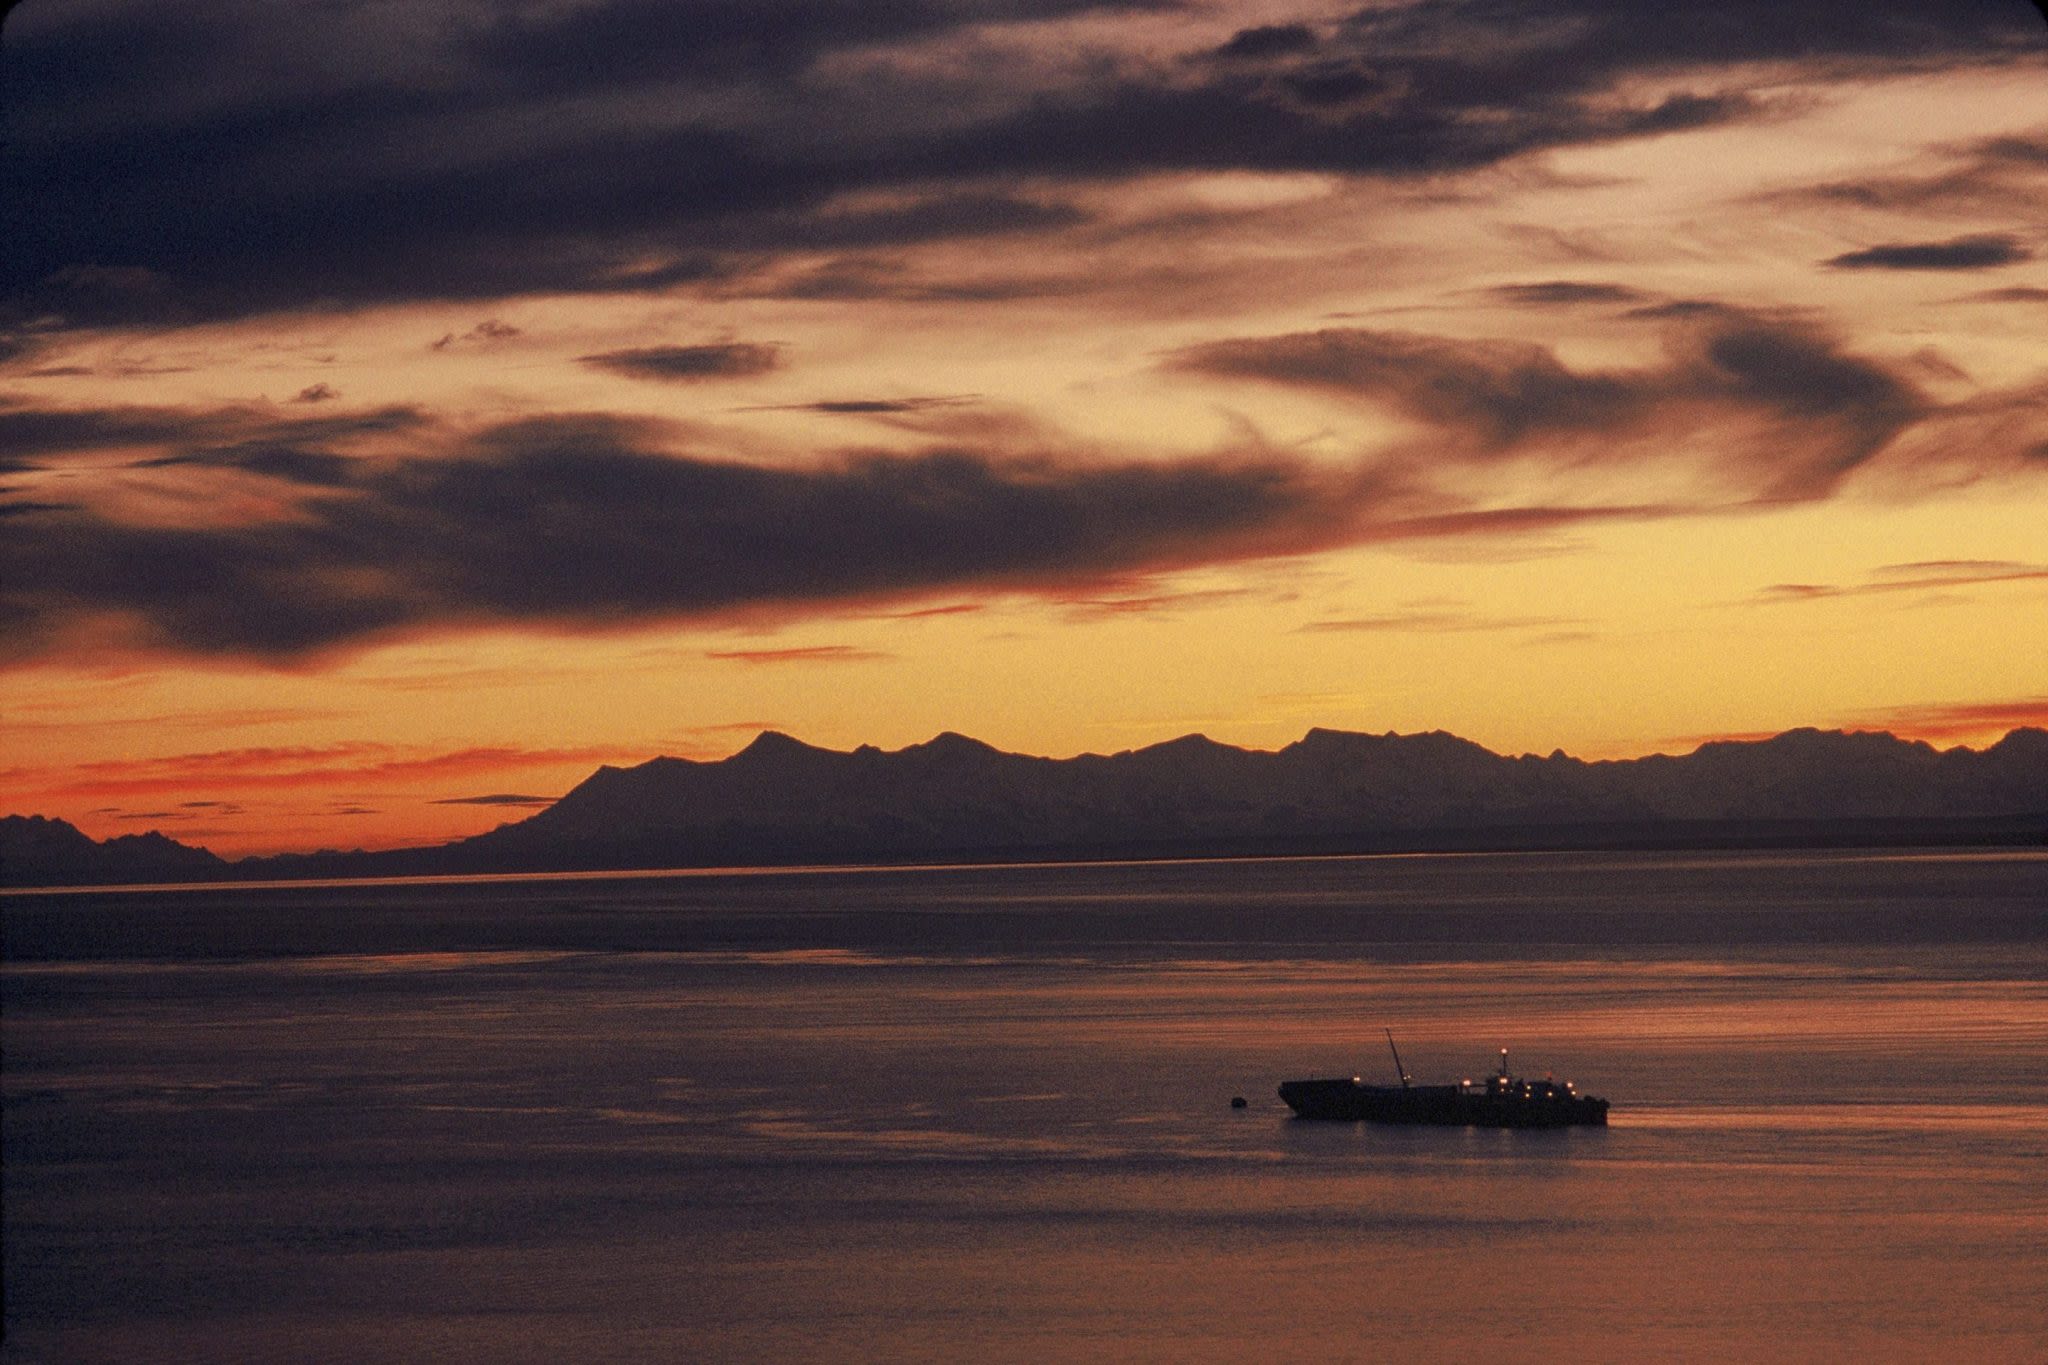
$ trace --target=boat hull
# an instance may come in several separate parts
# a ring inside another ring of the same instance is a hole
[[[1279,1094],[1300,1119],[1438,1126],[1473,1126],[1503,1128],[1552,1128],[1574,1126],[1605,1126],[1609,1104],[1604,1099],[1580,1095],[1527,1097],[1516,1093],[1485,1094],[1450,1086],[1383,1087],[1364,1084],[1352,1078],[1293,1080],[1279,1086]]]

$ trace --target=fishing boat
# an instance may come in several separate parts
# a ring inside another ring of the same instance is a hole
[[[1530,1080],[1514,1076],[1509,1072],[1506,1048],[1501,1049],[1498,1072],[1479,1081],[1465,1079],[1453,1084],[1416,1085],[1405,1069],[1389,1029],[1388,1041],[1400,1083],[1396,1086],[1368,1085],[1358,1076],[1287,1081],[1279,1087],[1279,1094],[1300,1119],[1442,1126],[1545,1128],[1607,1124],[1608,1100],[1579,1093],[1572,1081]]]

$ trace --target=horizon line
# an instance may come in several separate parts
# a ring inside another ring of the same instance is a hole
[[[809,752],[848,759],[866,750],[888,758],[927,748],[949,738],[984,749],[998,756],[1064,764],[1088,758],[1106,761],[1143,754],[1192,740],[1241,754],[1275,756],[1297,747],[1316,734],[1383,740],[1410,740],[1440,737],[1468,745],[1502,761],[1567,762],[1590,766],[1637,763],[1653,758],[1684,759],[1715,745],[1762,745],[1799,734],[1879,737],[1941,755],[1959,752],[1985,753],[2023,733],[2048,734],[2048,726],[2017,725],[1980,748],[1961,743],[1942,747],[1926,739],[1909,738],[1885,728],[1796,726],[1781,731],[1700,738],[1688,752],[1675,754],[1657,750],[1619,758],[1581,758],[1558,747],[1546,754],[1529,751],[1506,754],[1442,728],[1412,732],[1348,730],[1311,724],[1299,738],[1272,750],[1217,741],[1198,731],[1106,754],[1087,750],[1063,758],[1005,750],[957,730],[942,730],[928,739],[888,750],[866,742],[851,749],[835,749],[805,741],[775,727],[762,728],[744,745],[718,758],[698,759],[661,754],[622,766],[602,762],[567,792],[544,800],[531,814],[545,813],[600,772],[626,772],[659,762],[715,767],[737,760],[767,740],[780,740]],[[264,859],[398,853],[442,849],[478,835],[416,843],[398,843],[380,847],[285,849],[225,856],[200,843],[187,843],[158,827],[95,839],[67,816],[30,812],[9,812],[1,818],[60,822],[102,847],[125,839],[161,838],[178,846],[204,852],[232,867]],[[510,819],[493,828],[504,829],[524,822]]]

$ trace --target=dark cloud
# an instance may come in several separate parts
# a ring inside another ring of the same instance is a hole
[[[463,334],[447,333],[429,345],[431,350],[442,351],[459,344],[484,345],[507,340],[524,335],[521,329],[494,319],[486,319]]]
[[[1724,0],[1711,6],[1644,8],[1633,0],[1423,0],[1415,4],[1367,7],[1356,12],[1348,27],[1375,51],[1409,54],[1437,80],[1459,89],[1477,76],[1502,79],[1495,97],[1502,105],[1533,92],[1581,88],[1622,75],[1783,60],[1879,66],[1997,55],[2024,55],[2039,49],[2028,16],[2007,0],[1949,0],[1906,7],[1870,5],[1851,0]]]
[[[1359,10],[1338,33],[1287,61],[1211,63],[1206,80],[1177,82],[1136,76],[1036,102],[1009,118],[990,120],[937,145],[926,163],[952,173],[978,165],[1055,174],[1106,176],[1164,169],[1315,170],[1386,176],[1430,175],[1491,165],[1532,151],[1661,133],[1752,116],[1767,108],[1736,87],[1747,64],[1790,59],[1872,68],[1961,60],[1997,60],[2029,50],[2034,38],[2010,8],[1993,0],[1961,0],[1909,10],[1837,0],[1743,0],[1710,6],[1648,8],[1631,0],[1424,0]],[[1641,103],[1623,93],[1638,78],[1685,74],[1707,87]],[[1715,67],[1728,69],[1726,88],[1715,88]]]
[[[550,806],[560,798],[518,794],[487,794],[474,796],[436,799],[429,803],[440,805],[469,805],[538,808]]]
[[[463,43],[469,53],[525,90],[615,89],[622,84],[668,82],[680,75],[717,81],[786,79],[829,52],[926,37],[971,25],[1024,23],[1092,11],[1170,8],[1164,0],[889,0],[596,0],[571,6],[526,3],[506,6]]]
[[[74,324],[189,320],[281,308],[544,293],[638,291],[715,278],[751,253],[810,236],[911,240],[1071,217],[1071,211],[992,196],[939,196],[929,205],[871,214],[808,216],[837,190],[904,179],[841,144],[860,141],[875,114],[855,89],[804,90],[811,58],[843,47],[1127,5],[1113,0],[852,4],[836,0],[600,0],[572,5],[452,5],[428,24],[396,25],[372,6],[323,10],[317,45],[298,21],[218,0],[137,21],[121,6],[29,26],[17,44],[9,91],[36,135],[11,144],[0,221],[12,248],[0,262],[0,290],[23,316],[57,313]],[[665,85],[671,98],[623,111],[605,103],[638,80]],[[137,33],[166,28],[157,50],[189,53],[175,75],[137,47]],[[797,126],[770,112],[810,105],[823,117]],[[104,96],[97,118],[77,117],[90,91]],[[743,74],[750,84],[735,97],[724,82]],[[195,92],[190,99],[164,100],[163,89]]]
[[[0,475],[41,471],[69,456],[114,450],[154,450],[159,452],[128,461],[122,468],[146,470],[209,469],[233,470],[311,489],[341,487],[353,480],[357,459],[332,447],[351,448],[362,440],[418,431],[427,420],[415,407],[395,406],[330,417],[285,419],[261,408],[184,409],[133,407],[90,409],[0,409],[0,451]],[[75,511],[75,504],[24,500],[12,487],[0,487],[0,518],[18,518],[33,512]]]
[[[887,208],[854,211],[828,210],[759,216],[746,225],[746,235],[755,245],[786,250],[865,248],[908,245],[921,242],[1062,229],[1088,222],[1088,216],[1073,205],[1053,200],[992,193],[936,193]]]
[[[1888,243],[1842,254],[1829,259],[1825,264],[1838,269],[1874,269],[1912,271],[1960,271],[2003,267],[2031,259],[2031,252],[2014,236],[2003,234],[1973,234],[1938,242]]]
[[[306,441],[345,441],[353,438],[409,432],[431,424],[433,420],[423,409],[409,404],[390,404],[381,407],[323,417],[294,417],[282,420],[270,420],[258,413],[254,434],[260,437]]]
[[[1614,283],[1568,281],[1547,281],[1541,282],[1498,286],[1486,291],[1494,297],[1510,304],[1533,306],[1565,306],[1636,303],[1644,297],[1640,291]]]
[[[1967,297],[1973,301],[2004,303],[2024,303],[2039,304],[2048,303],[2048,287],[2030,286],[2013,286],[1978,292]]]
[[[1457,340],[1411,333],[1357,329],[1326,329],[1319,332],[1216,342],[1180,354],[1177,366],[1219,376],[1252,378],[1385,401],[1430,423],[1470,430],[1486,447],[1505,448],[1545,429],[1612,429],[1639,419],[1653,395],[1624,375],[1585,374],[1569,370],[1547,350],[1531,343]]]
[[[1331,112],[1322,97],[1303,99],[1289,77],[1225,74],[1205,84],[1130,83],[1067,104],[1044,103],[943,140],[921,154],[921,164],[934,174],[962,176],[993,165],[1028,174],[1105,178],[1162,170],[1317,171],[1391,177],[1423,176],[1478,169],[1538,150],[1675,131],[1748,115],[1756,106],[1743,94],[1678,95],[1641,105],[1566,97],[1516,116],[1480,117],[1481,109],[1507,111],[1491,97],[1440,103],[1421,97],[1410,83],[1391,104]],[[1309,73],[1325,92],[1337,69],[1323,63]]]
[[[1238,31],[1230,40],[1216,48],[1211,55],[1224,60],[1255,60],[1273,57],[1297,55],[1315,49],[1318,41],[1315,31],[1302,23],[1253,27]]]
[[[1293,23],[1250,29],[1183,62],[1091,49],[979,73],[971,98],[913,61],[872,61],[851,81],[826,56],[889,57],[893,46],[1129,5],[1112,0],[584,0],[580,3],[450,4],[416,23],[395,24],[384,6],[329,5],[313,25],[295,10],[206,0],[169,7],[117,0],[88,8],[30,7],[10,39],[8,156],[0,165],[0,323],[59,316],[72,326],[181,321],[319,306],[665,289],[691,283],[785,287],[763,264],[787,253],[1064,229],[1083,217],[1054,191],[1018,196],[1015,179],[1137,176],[1178,169],[1312,170],[1370,176],[1424,176],[1484,167],[1533,152],[1753,117],[1752,63],[1794,60],[1841,71],[1999,62],[2039,46],[2025,7],[1993,0],[1888,7],[1818,0],[1665,7],[1620,0],[1437,0],[1365,9],[1321,37]]]
[[[938,398],[913,398],[890,400],[823,400],[805,406],[810,410],[827,414],[854,415],[902,414],[969,400]]]
[[[1740,464],[1754,496],[1818,497],[1931,409],[1910,384],[1878,363],[1844,354],[1833,339],[1802,326],[1706,305],[1669,316],[1665,364],[1646,370],[1581,371],[1568,368],[1547,348],[1525,342],[1456,340],[1399,332],[1344,329],[1218,342],[1186,350],[1171,362],[1182,369],[1323,390],[1386,405],[1464,440],[1481,459],[1540,451],[1548,444],[1568,445],[1570,460],[1640,458],[1641,447],[1623,438],[1698,427],[1704,420],[1769,426],[1768,439],[1731,442],[1722,459]]]
[[[321,417],[283,417],[260,407],[188,408],[125,406],[90,408],[40,408],[15,405],[0,396],[0,457],[71,454],[111,449],[169,445],[188,455],[208,446],[232,447],[261,442],[286,443],[333,442],[416,430],[430,421],[420,409],[407,405],[391,405],[350,414]]]
[[[9,517],[0,545],[0,611],[10,654],[29,655],[83,625],[124,629],[137,644],[194,653],[290,659],[368,638],[419,629],[500,623],[598,629],[754,607],[901,597],[963,587],[1069,584],[1194,562],[1304,551],[1358,534],[1361,491],[1356,481],[1271,457],[1100,465],[949,449],[904,456],[866,455],[796,470],[672,455],[639,445],[644,427],[600,418],[536,420],[486,432],[466,445],[410,459],[363,461],[332,491],[311,491],[292,516],[245,526],[185,528],[118,523],[79,509]]]
[[[1983,160],[2027,166],[2037,170],[2048,170],[2048,133],[2030,136],[2010,135],[1987,139],[1974,145],[1973,152]]]
[[[852,256],[836,259],[776,283],[761,281],[748,286],[752,291],[769,296],[815,301],[990,302],[1057,297],[1085,291],[1087,284],[1069,277],[1020,275],[1000,275],[938,280],[920,279],[899,260]]]
[[[821,400],[805,403],[768,405],[748,410],[763,411],[806,411],[829,415],[874,416],[903,415],[970,404],[979,401],[977,395],[938,395],[883,399],[851,399]]]
[[[938,6],[902,3],[833,5],[807,0],[759,0],[745,4],[672,3],[668,0],[599,0],[566,6],[508,5],[465,40],[467,53],[521,89],[573,92],[599,86],[666,81],[678,74],[727,79],[784,77],[831,49],[909,36],[943,26],[948,18]]]
[[[685,381],[750,377],[770,372],[781,363],[777,346],[751,343],[717,343],[627,349],[579,357],[583,364],[632,377],[670,381]]]
[[[339,394],[332,386],[322,382],[303,388],[291,401],[295,403],[308,404],[330,401],[339,398]]]
[[[50,409],[0,405],[0,455],[11,458],[215,439],[242,428],[247,414],[236,410],[205,412],[133,406],[85,409]]]
[[[235,469],[311,488],[339,488],[353,481],[357,462],[353,458],[328,451],[259,442],[164,455],[136,462],[133,468],[205,467]]]
[[[1362,100],[1388,88],[1382,79],[1368,69],[1339,62],[1310,66],[1290,73],[1284,79],[1283,88],[1301,103],[1310,106],[1338,106]]]

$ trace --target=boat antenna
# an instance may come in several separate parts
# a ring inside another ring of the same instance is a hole
[[[1385,1031],[1401,1083],[1404,1088],[1409,1088],[1410,1077],[1402,1063],[1390,1028]]]

